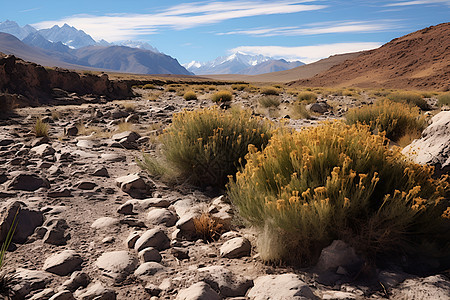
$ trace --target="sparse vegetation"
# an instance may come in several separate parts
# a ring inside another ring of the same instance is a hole
[[[155,89],[156,88],[155,85],[151,84],[146,84],[141,87],[144,89]]]
[[[125,101],[127,102],[123,102],[122,105],[125,110],[125,111],[130,112],[134,112],[136,109],[136,105],[135,103],[130,101]]]
[[[261,94],[266,95],[279,95],[280,91],[276,88],[272,87],[266,87],[261,90]]]
[[[212,95],[211,100],[215,103],[219,103],[228,102],[232,101],[233,97],[232,93],[230,91],[224,90],[222,90],[217,92]]]
[[[438,96],[438,102],[440,106],[447,105],[445,106],[450,106],[450,91],[449,93],[445,93]]]
[[[297,97],[297,98],[299,101],[303,101],[307,103],[312,103],[316,101],[317,99],[317,94],[313,92],[308,92],[308,91],[306,92],[300,92]]]
[[[223,230],[223,225],[218,218],[213,217],[209,213],[205,212],[200,215],[200,216],[193,219],[195,230],[197,236],[205,241],[215,241],[219,239],[221,234]]]
[[[17,221],[17,216],[19,209],[17,210],[10,227],[8,230],[7,235],[1,247],[0,252],[0,295],[1,299],[11,299],[12,294],[13,295],[11,287],[12,281],[13,278],[7,274],[4,273],[3,268],[5,264],[6,256],[7,251],[11,243],[18,224]]]
[[[36,137],[48,137],[49,126],[48,123],[42,121],[42,118],[38,117],[35,122],[34,128],[33,130]]]
[[[61,117],[61,113],[58,111],[52,111],[51,116],[54,121],[56,121],[60,119]]]
[[[388,100],[378,102],[374,105],[351,109],[346,115],[347,123],[351,124],[362,123],[369,125],[372,132],[376,129],[380,132],[386,132],[386,137],[394,141],[397,141],[405,135],[416,136],[421,133],[427,124],[425,117],[421,115],[417,107],[413,107],[400,103],[392,102]]]
[[[246,84],[232,84],[231,87],[233,90],[242,91],[249,86]]]
[[[132,123],[124,122],[120,122],[117,126],[116,132],[121,133],[119,132],[132,131],[134,130],[134,125]]]
[[[270,137],[270,126],[259,118],[255,118],[247,111],[223,111],[217,108],[207,108],[194,111],[185,111],[174,115],[172,123],[165,131],[161,138],[163,154],[167,162],[177,170],[181,177],[198,186],[206,186],[223,187],[226,183],[229,175],[234,175],[239,165],[245,165],[244,157],[248,151],[248,146],[251,144],[260,149],[266,145]]]
[[[416,106],[423,110],[429,110],[429,106],[427,102],[420,96],[422,95],[412,92],[395,92],[388,95],[387,98],[394,102],[405,103]]]
[[[300,102],[294,102],[291,106],[290,114],[293,119],[310,119],[311,117],[311,116],[307,109],[305,104]]]
[[[184,96],[183,96],[185,100],[189,101],[190,100],[196,100],[197,98],[197,96],[195,92],[193,91],[189,91],[185,92]]]
[[[260,105],[264,108],[275,108],[277,107],[281,104],[280,99],[276,96],[262,96],[259,100]]]
[[[273,136],[266,148],[262,151],[253,148],[246,157],[247,164],[228,185],[229,196],[243,218],[258,229],[258,249],[262,259],[275,262],[282,261],[297,264],[313,264],[323,247],[328,246],[335,238],[344,240],[369,259],[375,259],[380,254],[410,254],[432,246],[437,251],[450,242],[443,225],[449,226],[446,211],[450,211],[448,199],[444,201],[441,197],[449,187],[448,178],[432,179],[433,168],[411,163],[403,157],[398,147],[390,148],[382,135],[372,135],[367,125],[346,125],[341,122],[331,122],[320,126],[308,128],[298,132],[283,130]]]

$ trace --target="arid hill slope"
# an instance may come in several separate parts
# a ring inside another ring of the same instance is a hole
[[[353,86],[369,88],[377,88],[381,87],[390,88],[432,90],[450,90],[450,23],[443,23],[438,25],[429,27],[393,40],[377,49],[364,52],[356,58],[344,62],[333,67],[328,70],[309,79],[295,81],[290,85],[321,86]]]

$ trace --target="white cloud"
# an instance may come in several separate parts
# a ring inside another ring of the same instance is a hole
[[[332,55],[368,50],[380,47],[383,44],[375,42],[356,42],[352,43],[342,43],[326,44],[310,46],[289,47],[275,46],[242,46],[229,50],[230,53],[241,52],[252,55],[262,54],[263,55],[276,58],[282,58],[290,60],[299,60],[306,63],[310,63]]]
[[[435,4],[445,4],[449,6],[450,6],[450,1],[448,0],[417,0],[413,1],[409,1],[397,2],[384,5],[387,7],[404,6],[418,5]]]
[[[374,32],[390,30],[398,27],[393,21],[387,20],[378,20],[376,21],[354,21],[334,22],[330,22],[327,24],[305,27],[282,27],[258,28],[232,31],[224,33],[216,33],[219,35],[232,35],[237,34],[259,36],[289,36],[310,35],[334,33],[345,33],[368,32]]]
[[[136,38],[138,35],[156,33],[159,29],[166,27],[177,30],[190,28],[208,24],[218,23],[226,20],[246,17],[277,14],[284,14],[319,10],[327,7],[323,5],[303,4],[304,3],[313,1],[274,1],[270,2],[258,0],[254,1],[249,1],[237,0],[239,1],[219,2],[215,2],[209,3],[205,2],[189,3],[177,5],[169,8],[161,12],[152,14],[118,14],[98,16],[90,15],[75,15],[58,20],[41,22],[33,25],[38,28],[48,28],[54,25],[62,25],[65,23],[88,32],[96,39],[105,39],[109,41],[115,41]]]

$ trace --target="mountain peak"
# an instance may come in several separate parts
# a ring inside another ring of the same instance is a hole
[[[21,27],[14,21],[8,20],[5,21],[0,23],[0,32],[8,33],[9,34],[13,35],[19,39],[21,40],[28,36],[31,33],[36,32],[36,29],[28,25]]]

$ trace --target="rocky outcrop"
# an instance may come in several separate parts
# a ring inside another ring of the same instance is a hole
[[[447,173],[450,172],[450,111],[443,111],[431,118],[431,124],[424,130],[420,139],[414,140],[411,144],[404,148],[403,153],[409,155],[416,163],[423,164],[433,165],[437,174]]]
[[[56,101],[55,98],[64,98],[59,92],[57,96],[53,89],[57,88],[70,93],[76,93],[79,95],[86,95],[103,96],[107,98],[122,99],[128,98],[133,96],[130,82],[122,81],[111,81],[106,74],[99,75],[87,74],[81,75],[75,72],[57,68],[53,69],[43,67],[39,65],[21,60],[12,55],[5,55],[0,53],[0,92],[8,91],[8,94],[14,94],[21,95],[25,98],[18,97],[14,97],[18,106],[38,105],[44,103],[51,103]]]

